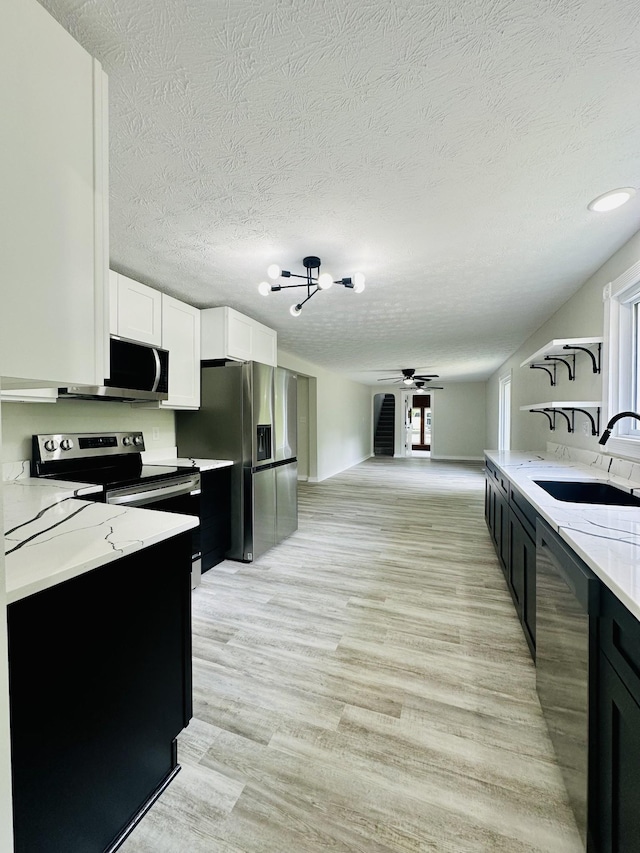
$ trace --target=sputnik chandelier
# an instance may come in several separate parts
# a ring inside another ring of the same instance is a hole
[[[308,296],[290,307],[291,316],[298,317],[302,308],[318,291],[329,289],[334,283],[353,290],[357,293],[361,293],[365,287],[365,275],[359,272],[352,277],[344,277],[334,281],[330,273],[320,273],[321,259],[316,256],[306,256],[302,262],[306,270],[306,274],[302,275],[283,270],[276,264],[270,265],[267,270],[268,277],[273,280],[280,278],[299,278],[304,280],[304,284],[290,284],[286,285],[274,284],[264,281],[259,284],[258,289],[261,295],[267,296],[272,292],[280,291],[284,289],[306,287]]]

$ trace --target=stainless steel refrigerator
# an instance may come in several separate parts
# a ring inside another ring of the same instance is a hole
[[[176,431],[179,456],[232,460],[231,484],[231,546],[227,557],[248,563],[297,530],[297,376],[290,371],[254,362],[203,362],[201,368],[201,408],[197,412],[176,412]]]

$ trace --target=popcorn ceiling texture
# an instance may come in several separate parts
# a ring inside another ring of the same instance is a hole
[[[485,0],[360,0],[43,0],[43,5],[102,63],[110,79],[111,260],[114,268],[201,307],[228,304],[277,329],[281,348],[370,383],[377,380],[374,370],[415,366],[451,379],[484,379],[640,226],[640,199],[600,219],[585,209],[589,199],[615,186],[640,184],[640,4],[635,0]],[[271,261],[300,273],[305,254],[318,254],[335,278],[363,270],[368,286],[361,296],[340,287],[316,296],[295,320],[287,312],[300,291],[259,297],[257,287]]]

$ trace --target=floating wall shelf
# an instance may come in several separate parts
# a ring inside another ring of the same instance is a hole
[[[564,364],[567,369],[569,380],[574,381],[576,374],[576,354],[582,352],[586,353],[590,357],[593,374],[599,374],[601,367],[601,350],[603,341],[603,337],[591,337],[587,338],[579,338],[557,339],[551,341],[520,364],[522,368],[528,365],[530,369],[540,369],[545,371],[549,374],[551,386],[555,386],[557,381],[557,364]]]
[[[556,401],[522,406],[520,410],[543,414],[548,418],[550,429],[555,430],[557,415],[561,416],[566,420],[568,432],[575,432],[575,413],[580,412],[590,420],[592,437],[598,435],[600,428],[600,414],[602,406],[602,401]],[[595,415],[588,410],[595,410]]]

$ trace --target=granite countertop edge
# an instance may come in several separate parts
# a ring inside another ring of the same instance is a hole
[[[3,483],[5,568],[7,603],[12,603],[113,561],[196,527],[200,521],[196,517],[147,509],[121,507],[83,499],[82,496],[102,491],[102,487],[26,477],[7,481]]]

